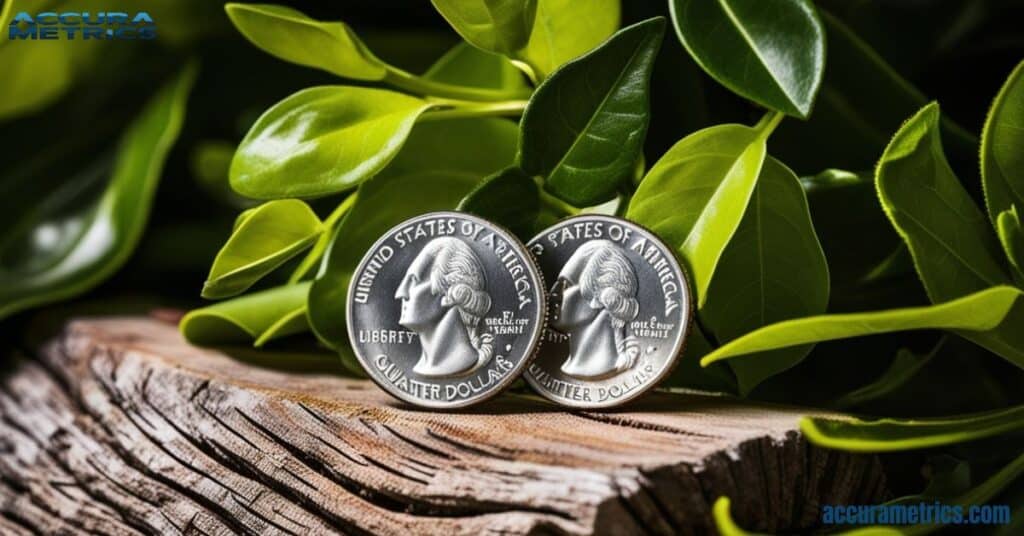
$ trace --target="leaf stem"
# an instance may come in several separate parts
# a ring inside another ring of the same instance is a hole
[[[632,183],[627,181],[620,184],[619,189],[618,204],[615,211],[615,215],[621,217],[625,217],[636,189]]]
[[[384,78],[385,82],[410,92],[423,95],[454,99],[458,99],[481,102],[503,101],[513,99],[524,99],[529,97],[530,93],[526,91],[493,90],[462,86],[438,82],[394,68],[389,68]]]
[[[297,283],[304,279],[318,263],[333,237],[335,228],[343,216],[351,209],[358,197],[358,191],[345,198],[328,216],[323,223],[323,230],[313,247],[302,260],[300,264],[292,273],[288,281],[291,284]]]
[[[511,63],[526,75],[534,87],[537,86],[540,81],[538,74],[540,71],[527,61],[523,60],[512,59]]]
[[[540,199],[543,206],[552,210],[556,213],[562,216],[572,216],[580,213],[581,209],[571,205],[557,197],[547,192],[543,187],[543,180],[539,177],[534,177],[535,182],[537,182],[540,195]]]
[[[524,100],[512,100],[489,103],[482,103],[455,99],[435,98],[428,98],[427,100],[442,109],[423,114],[421,121],[474,117],[507,116],[515,117],[521,115],[528,102]]]
[[[785,116],[782,112],[773,111],[767,113],[753,128],[759,132],[759,137],[762,139],[766,139],[770,136],[781,121]]]

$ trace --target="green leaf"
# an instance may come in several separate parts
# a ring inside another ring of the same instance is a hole
[[[943,153],[938,129],[939,107],[934,103],[923,108],[897,131],[881,158],[876,171],[876,182],[882,205],[894,226],[907,244],[926,290],[933,303],[945,301],[990,287],[1007,283],[1009,279],[999,261],[999,246],[989,228],[985,218],[956,178]]]
[[[520,53],[520,59],[528,63],[538,80],[542,80],[563,64],[587,52],[605,40],[618,29],[620,22],[620,0],[588,0],[585,5],[585,13],[581,13],[579,0],[538,0],[533,28],[526,49]]]
[[[309,282],[284,286],[249,294],[192,311],[185,315],[180,324],[181,333],[189,342],[199,345],[218,345],[252,341],[254,346],[259,347],[276,338],[308,331],[309,327],[306,315],[306,300],[310,286]]]
[[[941,302],[986,288],[1011,282],[1000,259],[1000,245],[987,224],[986,219],[954,175],[942,152],[938,126],[939,108],[933,103],[924,108],[907,122],[896,134],[880,160],[876,173],[876,182],[884,209],[909,248],[917,271],[932,302]],[[1024,309],[1014,308],[1005,326],[990,333],[968,335],[970,339],[1024,368],[1024,330],[1018,329],[1024,319]]]
[[[1012,72],[995,99],[990,110],[984,126],[981,144],[981,169],[987,209],[992,221],[995,225],[1000,214],[1014,206],[1024,206],[1024,115],[1024,62],[1020,62]]]
[[[118,143],[110,179],[95,202],[79,206],[80,197],[91,185],[68,182],[44,199],[35,201],[35,209],[16,227],[7,229],[0,241],[0,319],[29,308],[66,299],[84,293],[108,278],[121,267],[134,250],[143,232],[163,165],[183,123],[187,97],[196,75],[196,66],[190,65],[152,97],[140,114],[125,130]],[[103,177],[96,172],[96,177],[88,177],[87,182]]]
[[[483,51],[465,43],[460,43],[451,49],[432,65],[423,76],[423,80],[479,88],[492,91],[507,93],[511,95],[530,92],[520,71],[507,59],[501,56]],[[357,195],[353,194],[345,198],[325,221],[325,231],[320,236],[316,243],[290,277],[289,282],[294,283],[304,279],[320,261],[342,219],[357,199]],[[403,149],[414,153],[416,149]],[[352,355],[351,362],[358,363]]]
[[[449,84],[479,88],[507,94],[510,96],[529,95],[532,91],[527,85],[522,72],[518,69],[505,57],[483,51],[466,43],[459,43],[433,64],[423,76],[424,79]]]
[[[649,120],[649,86],[651,70],[661,43],[665,21],[658,16],[623,29],[595,50],[565,65],[540,85],[526,108],[521,121],[520,166],[526,173],[545,177],[545,189],[576,206],[589,206],[613,199],[619,184],[630,179],[643,145]]]
[[[517,167],[511,167],[500,171],[485,179],[461,200],[458,206],[458,210],[478,215],[511,230],[520,237],[526,237],[531,234],[540,209],[539,190],[534,180]]]
[[[769,2],[754,0],[670,0],[670,10],[678,37],[689,52],[708,74],[733,91],[771,109],[802,118],[809,116],[824,71],[825,59],[824,31],[813,7],[807,0],[782,0]]]
[[[278,5],[229,3],[225,7],[227,14],[238,30],[253,44],[276,57],[297,64],[322,69],[339,76],[360,80],[373,81],[383,80],[387,74],[388,66],[373,55],[365,45],[346,24],[339,22],[319,22],[294,9]]]
[[[343,351],[347,344],[345,309],[347,289],[352,273],[367,250],[384,232],[407,218],[430,211],[452,209],[484,178],[512,163],[515,155],[516,128],[512,122],[496,119],[462,119],[423,123],[416,126],[402,151],[382,173],[360,186],[356,201],[340,223],[324,256],[319,273],[309,293],[309,317],[314,332],[324,344]]]
[[[712,276],[723,252],[740,224],[762,168],[766,153],[764,138],[758,130],[741,125],[719,125],[691,134],[669,149],[650,170],[634,194],[627,212],[628,218],[650,229],[679,251],[693,280],[699,307],[704,306]]]
[[[202,296],[209,299],[221,299],[239,294],[292,257],[309,247],[322,232],[323,226],[316,214],[302,201],[288,199],[271,201],[245,212],[227,242],[218,253],[203,288]]]
[[[997,233],[1005,255],[1014,268],[1018,283],[1024,281],[1024,232],[1022,228],[1016,205],[1011,205],[1010,209],[1002,211],[998,216],[996,222]]]
[[[941,304],[871,312],[822,315],[789,320],[770,325],[736,339],[720,347],[702,359],[702,366],[723,360],[763,351],[811,343],[892,332],[921,329],[947,329],[964,336],[995,329],[1008,319],[1012,319],[1011,311],[1020,306],[1018,299],[1023,292],[1015,287],[998,286]],[[1024,365],[1024,360],[1019,360],[1017,365]]]
[[[829,300],[829,274],[824,255],[812,224],[805,194],[796,175],[774,158],[768,157],[763,166],[751,199],[739,225],[722,254],[707,292],[707,300],[700,312],[702,323],[719,342],[727,342],[770,323],[824,313]],[[745,395],[766,378],[802,360],[811,349],[810,345],[775,350],[749,359],[728,362],[738,379],[740,394]]]
[[[803,417],[799,427],[812,443],[824,447],[856,452],[887,452],[936,447],[981,439],[1011,432],[1024,428],[1024,405],[1010,408],[961,416],[932,419],[880,419],[870,421],[852,418]]]
[[[288,97],[267,110],[256,122],[241,143],[231,165],[230,178],[232,187],[244,196],[260,199],[321,196],[346,190],[379,172],[398,153],[417,118],[432,106],[424,100],[388,90],[346,86],[322,86],[303,90]]]
[[[537,7],[537,0],[431,0],[434,6],[459,34],[469,43],[484,50],[510,56],[527,45],[532,30]]]
[[[838,19],[818,5],[818,12],[826,30],[828,59],[823,81],[812,113],[807,121],[786,121],[772,137],[772,153],[801,173],[814,173],[829,167],[857,170],[873,167],[893,132],[899,128],[903,121],[928,102],[927,97],[905,79],[868,45]],[[975,137],[951,121],[943,120],[943,130],[957,154],[972,158],[977,146]]]
[[[847,408],[860,405],[883,397],[895,391],[908,382],[919,371],[933,359],[946,342],[948,336],[943,336],[937,344],[927,353],[919,354],[905,348],[901,348],[885,372],[874,381],[842,396],[831,405],[838,408]]]
[[[523,97],[528,92],[517,87],[515,92],[464,87],[458,84],[444,83],[417,76],[388,64],[377,58],[346,24],[339,22],[323,22],[312,19],[293,9],[276,5],[228,4],[225,9],[237,28],[255,45],[277,57],[298,64],[321,69],[343,77],[366,81],[384,81],[414,93],[459,99],[480,100],[500,100]]]

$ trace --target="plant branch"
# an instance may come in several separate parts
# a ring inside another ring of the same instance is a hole
[[[759,132],[759,137],[766,140],[772,133],[785,116],[782,112],[771,111],[766,114],[753,128]]]
[[[509,116],[514,117],[521,115],[528,102],[524,100],[513,100],[490,103],[482,103],[462,100],[438,98],[427,98],[428,101],[438,106],[440,109],[422,115],[420,121],[424,121],[471,117]]]
[[[543,180],[539,177],[533,177],[537,183],[541,202],[543,206],[550,209],[556,213],[563,216],[572,216],[580,213],[581,209],[571,205],[557,197],[550,194],[543,187]]]
[[[455,85],[435,81],[394,68],[389,68],[383,81],[410,92],[423,95],[452,99],[458,99],[479,102],[505,101],[512,99],[524,99],[530,97],[530,91],[492,90]]]
[[[323,230],[314,245],[288,279],[289,284],[297,283],[307,276],[313,268],[317,266],[330,241],[333,237],[334,231],[343,216],[351,209],[358,197],[358,191],[345,198],[331,213],[323,222]]]

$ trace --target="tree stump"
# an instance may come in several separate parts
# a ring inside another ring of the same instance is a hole
[[[174,326],[147,317],[77,320],[33,357],[19,360],[3,379],[0,401],[0,533],[321,534],[420,534],[541,533],[572,534],[713,533],[709,507],[719,495],[731,496],[735,518],[749,528],[768,531],[795,530],[816,525],[820,503],[878,503],[888,494],[878,458],[834,452],[810,446],[796,430],[800,409],[759,405],[707,394],[656,393],[617,411],[565,411],[530,395],[509,393],[472,410],[436,413],[398,403],[369,382],[330,375],[290,374],[253,366],[216,351],[188,346]]]

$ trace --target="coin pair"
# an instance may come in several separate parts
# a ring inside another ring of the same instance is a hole
[[[594,408],[613,406],[635,398],[668,375],[680,354],[692,313],[688,283],[672,252],[650,232],[623,219],[596,215],[571,217],[543,231],[525,246],[506,230],[478,217],[456,212],[436,212],[410,219],[389,230],[368,251],[351,278],[347,306],[347,325],[355,354],[371,379],[392,395],[409,403],[432,408],[461,408],[495,396],[521,375],[540,394],[563,405]]]

